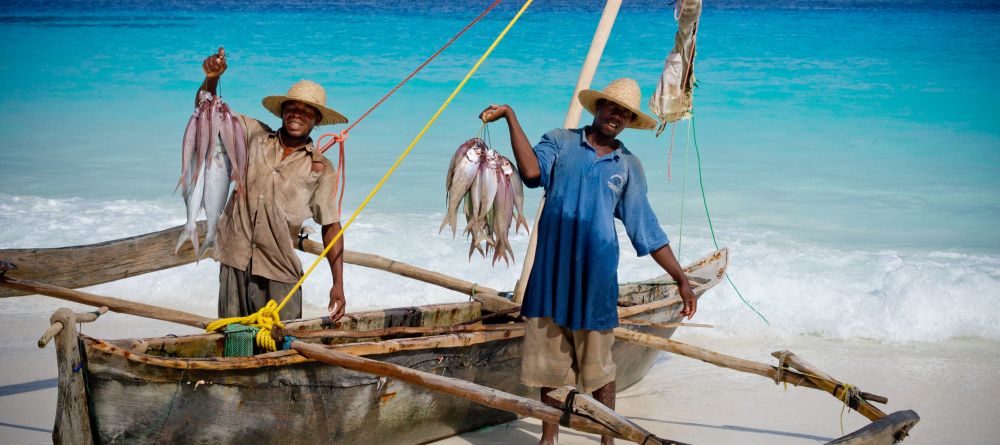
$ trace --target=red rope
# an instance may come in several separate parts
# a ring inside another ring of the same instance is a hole
[[[339,142],[339,153],[337,171],[337,178],[335,184],[334,195],[338,196],[338,212],[341,212],[344,192],[344,186],[346,183],[345,158],[344,153],[344,142],[347,138],[347,132],[345,130],[339,133],[328,133],[321,136],[317,139],[317,146],[321,143],[324,138],[329,137],[333,139],[326,145],[326,149]]]
[[[338,134],[334,133],[330,133],[320,136],[318,141],[326,137],[330,136],[334,138],[328,144],[321,146],[320,153],[325,153],[334,143],[341,142],[341,158],[343,158],[343,141],[347,140],[348,132],[352,129],[372,112],[427,65],[461,36],[499,4],[503,0],[496,0],[492,4],[454,36],[412,72],[403,80],[393,88],[357,119],[344,130]]]

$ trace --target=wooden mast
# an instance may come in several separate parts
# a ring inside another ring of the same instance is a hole
[[[571,97],[570,105],[564,123],[564,128],[574,128],[578,126],[582,110],[582,106],[577,97],[580,91],[589,88],[621,5],[621,0],[607,0],[604,9],[573,93]],[[545,200],[544,195],[540,201],[525,256],[520,277],[515,290],[514,302],[518,304],[522,302],[527,283],[533,264],[537,242],[538,222],[544,207]]]

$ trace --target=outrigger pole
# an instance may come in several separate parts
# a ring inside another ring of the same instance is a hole
[[[565,128],[574,128],[578,126],[582,110],[582,106],[577,97],[579,92],[590,87],[595,73],[621,5],[621,0],[607,0],[604,9],[573,93],[571,97],[570,105],[563,126]],[[514,297],[514,303],[521,304],[533,264],[537,242],[537,236],[539,219],[544,207],[545,197],[543,196],[540,200],[529,242],[522,265],[522,271],[516,286]]]

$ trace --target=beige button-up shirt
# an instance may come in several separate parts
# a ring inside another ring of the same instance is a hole
[[[338,222],[341,216],[336,196],[338,173],[332,163],[315,149],[312,142],[281,159],[283,150],[276,132],[257,120],[242,115],[238,118],[244,126],[249,157],[246,192],[241,194],[234,193],[219,222],[218,233],[219,248],[215,258],[222,263],[258,276],[286,283],[295,283],[302,276],[302,266],[294,248],[301,227],[306,218],[312,217],[317,224],[326,225]]]

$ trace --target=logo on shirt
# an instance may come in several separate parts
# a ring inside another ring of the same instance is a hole
[[[612,175],[607,184],[610,189],[616,193],[621,193],[624,182],[624,178],[620,175],[616,174]]]

